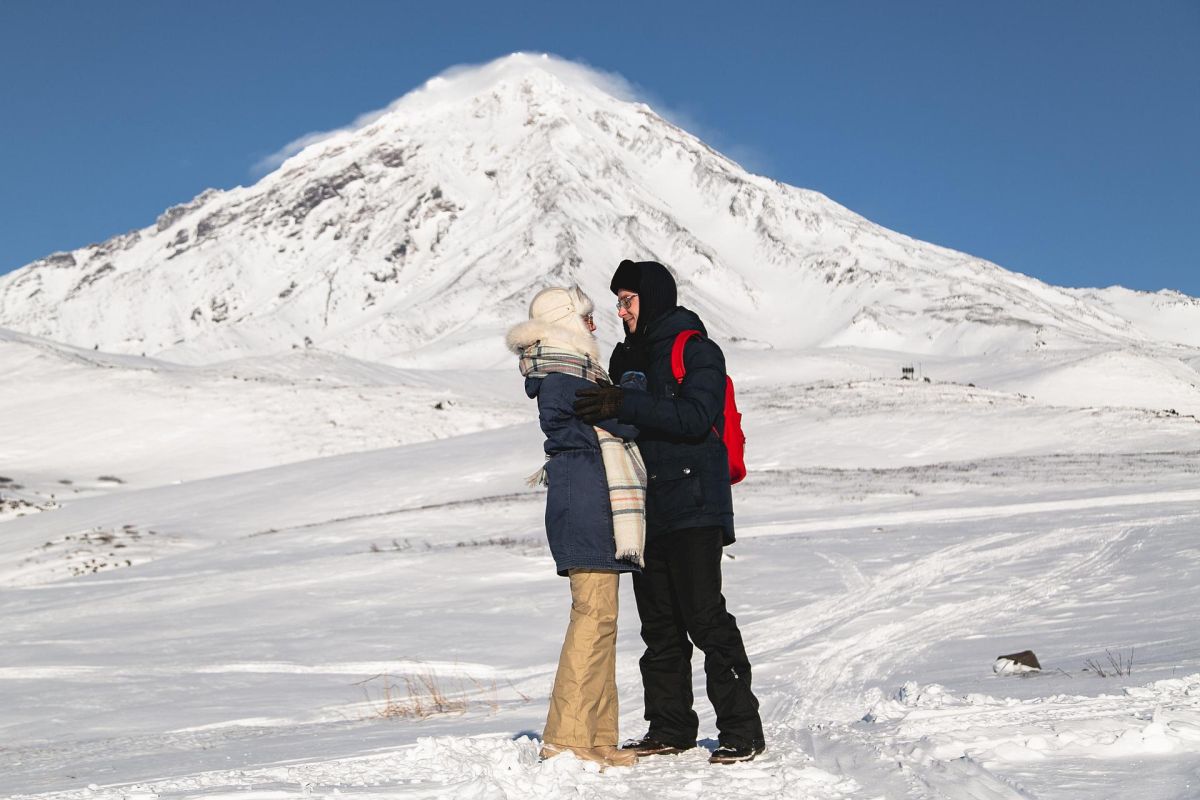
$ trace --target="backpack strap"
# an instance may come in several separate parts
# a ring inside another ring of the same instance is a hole
[[[677,382],[681,383],[686,373],[683,356],[685,346],[688,340],[695,336],[701,336],[700,330],[690,329],[679,332],[673,343],[671,354],[671,362],[672,372]]]
[[[689,328],[678,333],[673,343],[671,355],[671,365],[673,374],[678,383],[682,383],[684,377],[686,373],[683,356],[686,343],[693,337],[702,337],[701,331]],[[711,428],[716,437],[721,440],[721,436],[716,425]]]

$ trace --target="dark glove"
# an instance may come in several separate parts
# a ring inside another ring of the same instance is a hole
[[[604,385],[593,388],[578,389],[575,394],[577,398],[573,406],[574,413],[584,421],[590,424],[594,424],[603,420],[616,418],[621,405],[623,393],[621,388],[609,385]]]

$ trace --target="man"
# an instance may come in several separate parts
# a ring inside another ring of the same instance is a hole
[[[678,753],[696,746],[698,719],[693,706],[691,657],[694,644],[704,652],[707,694],[715,709],[720,745],[709,762],[728,763],[751,760],[765,749],[758,702],[751,689],[751,669],[735,618],[727,610],[721,590],[722,548],[734,541],[732,501],[727,451],[719,435],[727,382],[723,355],[695,313],[678,305],[675,279],[662,263],[621,261],[610,283],[627,336],[611,355],[609,375],[619,382],[630,371],[646,374],[646,392],[612,386],[579,390],[574,412],[586,422],[614,418],[640,428],[638,442],[648,473],[646,505],[647,537],[644,572],[634,575],[634,588],[646,650],[640,661],[649,730],[643,738],[626,746],[643,756]],[[671,350],[677,335],[683,330],[699,330],[703,336],[689,338],[683,352],[685,378],[677,383],[671,368]]]

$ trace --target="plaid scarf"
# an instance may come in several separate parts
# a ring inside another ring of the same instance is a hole
[[[593,426],[599,443],[609,496],[614,528],[615,557],[644,566],[646,469],[636,442],[624,440],[601,428]],[[547,348],[535,343],[521,354],[519,368],[524,377],[543,378],[555,372],[578,376],[596,383],[611,383],[607,373],[587,356],[569,351]],[[547,484],[544,466],[526,480],[531,486]]]
[[[602,381],[611,384],[611,380],[603,368],[588,356],[571,351],[545,347],[539,344],[534,344],[524,350],[520,356],[519,367],[522,375],[526,377],[543,378],[552,373],[563,373],[583,378],[595,383]]]

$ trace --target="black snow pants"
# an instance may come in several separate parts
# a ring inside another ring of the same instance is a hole
[[[751,689],[751,668],[735,618],[726,609],[721,580],[722,531],[718,526],[668,532],[648,531],[644,570],[632,576],[645,650],[640,662],[645,695],[645,718],[649,722],[648,737],[667,744],[692,747],[697,739],[698,719],[693,707],[691,658],[694,644],[704,652],[707,694],[715,710],[720,744],[732,746],[762,746],[764,737],[756,699]]]

